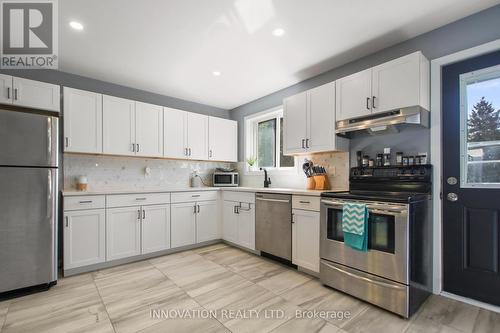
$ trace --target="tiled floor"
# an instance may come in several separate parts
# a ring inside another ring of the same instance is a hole
[[[207,247],[73,277],[61,279],[50,291],[36,294],[0,303],[0,333],[23,332],[116,332],[120,333],[143,332],[331,332],[500,332],[500,315],[452,300],[433,295],[411,320],[404,320],[394,315],[324,286],[316,279],[268,260],[222,244]],[[310,314],[323,310],[333,312],[338,317],[305,319],[295,316],[303,310]],[[200,315],[191,319],[153,318],[150,310],[164,310],[164,314]],[[337,311],[349,311],[350,317],[340,318]],[[216,315],[209,316],[208,310],[214,310]]]

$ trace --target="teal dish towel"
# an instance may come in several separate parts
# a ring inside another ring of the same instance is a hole
[[[344,243],[352,248],[360,251],[367,252],[368,250],[368,211],[365,204],[350,203],[346,203],[343,205],[342,224],[342,228],[344,235]]]

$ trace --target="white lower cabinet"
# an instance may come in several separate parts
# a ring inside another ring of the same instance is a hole
[[[197,207],[195,202],[189,202],[185,203],[176,203],[171,205],[171,244],[172,248],[195,244],[196,242],[196,215]]]
[[[217,201],[206,201],[197,203],[198,207],[196,217],[196,242],[199,243],[216,239],[220,239],[219,224],[219,216],[217,206]]]
[[[236,208],[239,204],[237,202],[229,201],[223,201],[223,215],[223,239],[233,243],[237,243],[238,239],[238,217],[236,213]]]
[[[141,217],[142,215],[141,208],[136,206],[137,207],[112,208],[106,210],[106,245],[107,261],[129,257],[141,254]]]
[[[255,250],[255,207],[254,203],[249,203],[230,201],[223,201],[223,239],[246,248],[253,250]]]
[[[170,204],[164,205],[143,206],[142,211],[141,234],[142,234],[141,253],[145,254],[165,250],[170,248]]]
[[[105,262],[106,259],[105,244],[105,209],[97,209],[93,210],[81,210],[64,212],[64,270]]]
[[[320,213],[316,211],[312,211],[293,209],[292,238],[292,261],[294,264],[319,273],[319,269],[320,257],[319,253],[320,229]]]

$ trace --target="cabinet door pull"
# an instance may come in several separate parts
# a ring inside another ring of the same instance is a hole
[[[376,108],[375,103],[376,96],[372,96],[372,108],[375,109]]]
[[[90,200],[85,200],[87,201],[79,201],[79,204],[90,204],[94,201]]]
[[[191,156],[191,148],[188,148],[189,153],[188,156]]]
[[[197,205],[195,204],[193,208],[194,208],[194,214],[198,213],[197,212]]]
[[[209,153],[209,157],[211,158],[213,154],[212,155],[212,151],[210,148]]]
[[[138,144],[136,144],[137,149],[136,149],[138,153],[140,150],[140,145]]]
[[[143,215],[142,217],[144,221],[145,217],[146,219],[146,214],[144,208],[142,211]]]
[[[369,111],[370,109],[370,104],[369,106],[370,101],[370,97],[367,97],[366,100],[366,107]]]
[[[299,203],[306,204],[310,204],[310,202],[308,201],[299,201]]]
[[[65,147],[68,148],[69,146],[69,138],[67,137],[65,137]]]
[[[197,213],[200,213],[200,205],[197,205]]]
[[[302,148],[305,149],[305,139],[302,139]]]
[[[132,145],[132,152],[133,152],[137,151],[135,149],[135,144],[134,143],[130,144]]]
[[[11,97],[10,96],[10,87],[7,87],[7,99],[11,100],[10,99]]]
[[[18,90],[16,87],[14,90],[14,100],[18,100]]]
[[[136,201],[143,201],[147,199],[148,198],[142,197],[138,198],[136,198]]]
[[[138,216],[137,219],[140,220],[141,220],[141,211],[139,208],[138,212]]]
[[[306,139],[306,148],[310,148],[309,145],[309,139]]]
[[[69,218],[67,215],[65,218],[65,226],[68,227],[69,227]]]

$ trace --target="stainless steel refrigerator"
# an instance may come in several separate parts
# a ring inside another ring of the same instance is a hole
[[[58,117],[51,115],[46,115],[29,112],[22,112],[0,109],[0,293],[28,287],[53,284],[57,279],[57,218],[58,152]]]

